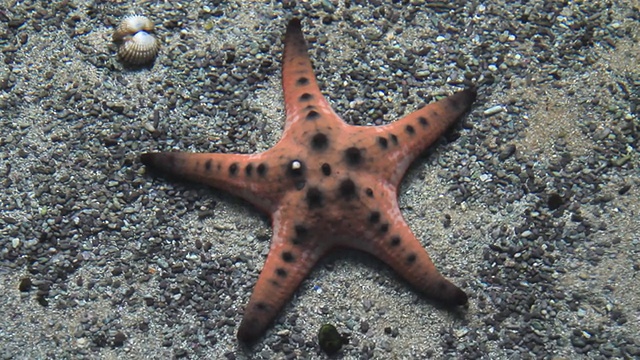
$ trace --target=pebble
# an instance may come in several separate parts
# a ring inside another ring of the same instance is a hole
[[[486,109],[483,111],[483,115],[488,116],[490,116],[495,115],[504,111],[504,109],[501,105],[497,105]]]
[[[364,334],[366,334],[370,328],[368,322],[364,321],[360,323],[360,332]]]

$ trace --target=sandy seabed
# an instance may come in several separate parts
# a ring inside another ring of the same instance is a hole
[[[347,359],[473,358],[502,359],[637,358],[640,354],[640,204],[640,87],[639,6],[637,1],[556,2],[552,1],[496,2],[482,4],[410,1],[287,1],[172,2],[4,1],[0,5],[0,355],[7,359],[154,358],[267,359],[324,358],[315,335],[322,324],[331,323],[351,338],[337,357]],[[403,216],[431,255],[439,270],[470,295],[470,307],[458,314],[437,307],[421,297],[378,260],[353,251],[332,254],[318,264],[262,340],[249,349],[238,346],[235,333],[268,250],[271,233],[268,219],[240,200],[205,187],[149,176],[138,159],[141,152],[170,150],[253,153],[267,149],[279,139],[284,117],[280,81],[282,39],[288,19],[300,17],[320,86],[334,108],[350,125],[386,124],[426,103],[475,82],[480,93],[472,110],[453,131],[411,166],[398,194]],[[153,19],[162,47],[154,64],[133,69],[118,62],[111,36],[117,23],[134,12]]]

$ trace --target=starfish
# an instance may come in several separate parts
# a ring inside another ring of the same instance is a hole
[[[286,119],[281,140],[272,149],[256,154],[193,153],[177,152],[148,153],[141,155],[142,163],[155,170],[187,180],[202,183],[228,192],[246,200],[270,215],[273,231],[269,253],[245,311],[237,333],[238,340],[250,344],[261,337],[286,303],[322,256],[335,247],[350,247],[367,252],[385,262],[417,290],[427,297],[452,307],[467,305],[468,296],[438,272],[428,254],[402,217],[397,201],[397,188],[411,162],[434,142],[469,109],[476,96],[475,88],[469,88],[417,110],[397,121],[383,126],[354,126],[347,124],[335,113],[321,93],[315,78],[299,19],[289,21],[285,35],[282,74]]]

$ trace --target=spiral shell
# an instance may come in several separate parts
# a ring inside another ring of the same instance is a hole
[[[159,41],[151,34],[154,30],[154,24],[146,17],[138,15],[127,16],[118,27],[113,35],[113,41],[120,44],[118,54],[120,60],[135,65],[139,65],[151,62],[155,58],[158,53],[160,45]]]

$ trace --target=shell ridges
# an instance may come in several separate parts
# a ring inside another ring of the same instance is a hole
[[[120,44],[118,51],[119,59],[125,62],[138,65],[144,64],[153,61],[159,50],[160,44],[157,38],[151,34],[154,30],[154,23],[148,18],[141,15],[131,15],[124,18],[117,28],[113,35],[113,41]]]
[[[140,31],[131,37],[126,39],[120,47],[118,52],[120,59],[128,63],[135,64],[142,64],[147,63],[153,60],[159,51],[159,42],[154,36],[144,31]]]

